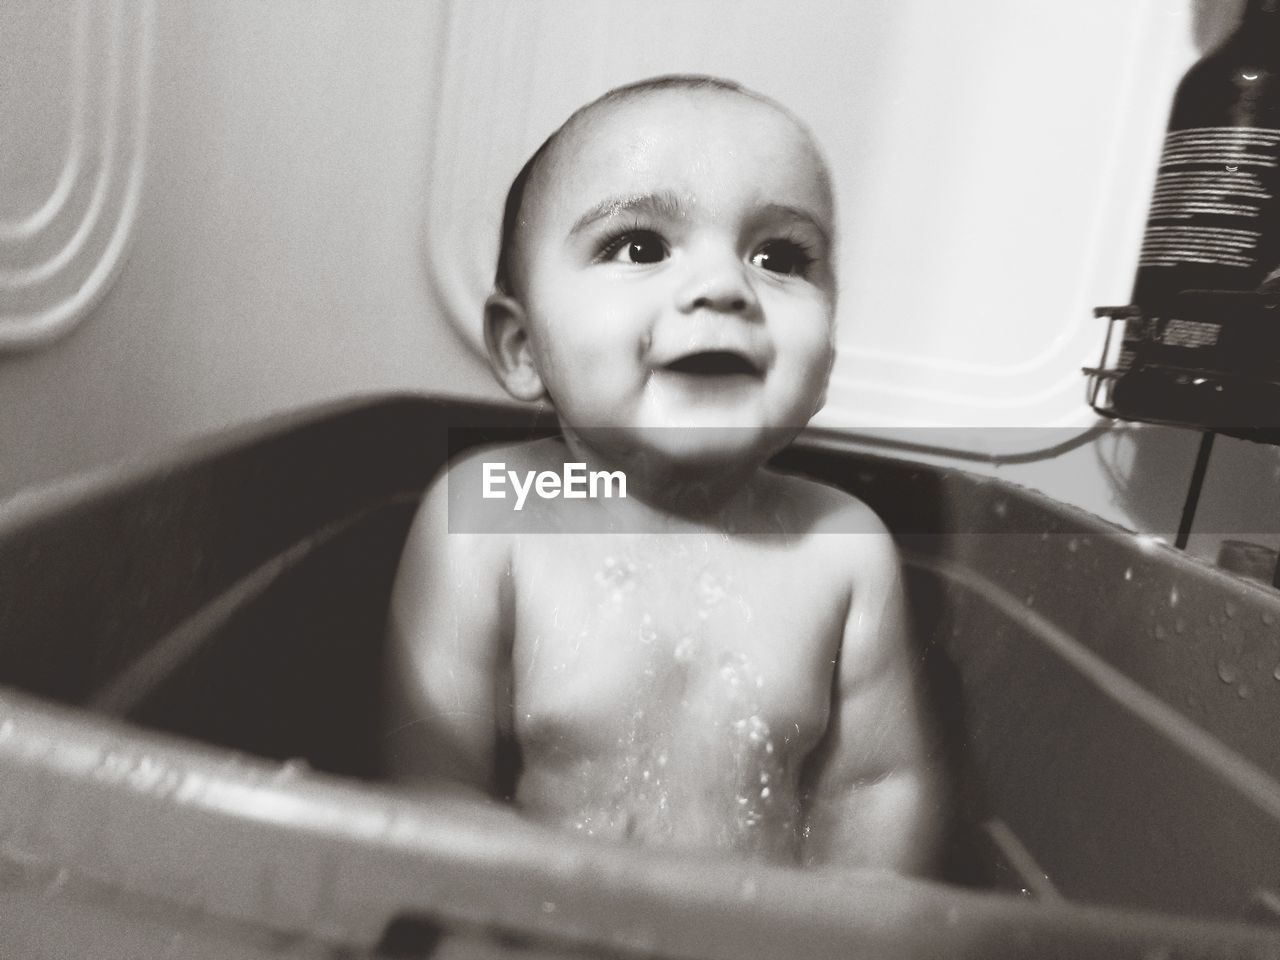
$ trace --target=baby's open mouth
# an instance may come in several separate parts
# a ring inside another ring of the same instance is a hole
[[[758,376],[762,372],[751,360],[741,354],[729,351],[705,351],[687,355],[665,365],[664,369],[673,372],[706,376],[726,376],[739,375]]]

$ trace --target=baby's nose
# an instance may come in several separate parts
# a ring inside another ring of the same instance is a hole
[[[683,312],[692,312],[702,309],[734,313],[748,313],[758,305],[756,295],[748,277],[746,264],[735,255],[721,253],[704,255],[694,266],[679,296],[680,307]]]

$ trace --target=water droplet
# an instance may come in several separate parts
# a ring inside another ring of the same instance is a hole
[[[697,591],[702,603],[707,606],[712,606],[722,601],[727,595],[726,583],[719,578],[709,570],[704,570],[698,579]]]
[[[600,586],[609,588],[611,599],[616,602],[622,601],[624,592],[635,590],[634,575],[637,569],[635,564],[630,561],[623,562],[611,556],[604,558],[603,568],[596,571],[594,579]]]
[[[1237,668],[1232,664],[1224,660],[1220,660],[1217,665],[1217,673],[1221,681],[1228,684],[1233,684],[1238,678],[1239,674]]]
[[[544,901],[542,904],[542,909],[544,913],[550,914],[555,912],[557,908],[555,903],[551,901]]]
[[[1132,567],[1127,567],[1124,573],[1124,579],[1127,581],[1131,581],[1133,578],[1133,571]]]
[[[1280,665],[1277,665],[1273,672],[1273,678],[1278,681],[1280,681]]]
[[[1067,547],[1070,552],[1074,553],[1078,551],[1079,547],[1079,540],[1075,537],[1071,537],[1068,542]]]
[[[1034,596],[1029,594],[1024,600],[1025,605],[1028,607],[1033,607],[1035,599]]]
[[[684,663],[688,663],[692,661],[696,652],[697,642],[693,636],[689,635],[684,635],[677,644],[674,651],[674,657],[677,662]]]
[[[1227,601],[1224,606],[1224,611],[1227,618],[1232,618],[1236,615],[1237,609],[1236,605],[1232,601]]]
[[[1275,623],[1275,617],[1268,611],[1264,611],[1261,615],[1261,620],[1264,625],[1269,626],[1273,626]]]
[[[1180,596],[1176,585],[1171,587],[1169,595],[1169,604],[1171,608],[1176,608],[1179,602]]]
[[[761,789],[760,793],[761,799],[767,800],[770,796],[771,792],[770,788],[766,786]]]
[[[1185,621],[1181,616],[1175,619],[1174,627],[1175,633],[1180,635],[1185,633],[1186,625]]]
[[[1250,698],[1252,692],[1250,687],[1247,684],[1241,683],[1237,689],[1237,694],[1240,699],[1246,699]]]
[[[993,511],[998,518],[1003,518],[1007,516],[1008,510],[1007,502],[1000,500],[993,505]]]

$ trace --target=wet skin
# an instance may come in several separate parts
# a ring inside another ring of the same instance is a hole
[[[485,322],[496,374],[515,397],[553,401],[565,439],[512,446],[465,457],[429,490],[406,544],[392,603],[389,759],[399,774],[493,792],[499,789],[498,744],[506,737],[518,744],[523,764],[514,792],[524,815],[592,836],[692,849],[731,851],[788,863],[830,862],[927,871],[934,857],[942,797],[905,623],[899,567],[891,538],[866,507],[842,492],[760,467],[820,406],[830,366],[835,283],[831,267],[832,211],[823,163],[802,130],[776,108],[736,94],[684,91],[644,95],[578,125],[538,177],[522,237],[522,290],[490,299]],[[466,518],[450,511],[449,484],[477,484],[479,462],[500,460],[515,471],[559,470],[567,460],[627,473],[631,499],[612,503],[530,499],[524,513]],[[573,509],[590,518],[589,533],[552,533]],[[489,533],[459,533],[469,519]]]
[[[525,515],[498,533],[449,533],[448,477],[429,493],[411,534],[396,586],[393,616],[395,710],[392,758],[399,773],[497,789],[497,743],[502,735],[515,737],[524,761],[514,800],[528,816],[591,836],[757,855],[774,861],[886,866],[912,872],[930,869],[941,811],[938,775],[929,751],[914,659],[907,639],[898,564],[891,540],[867,508],[836,490],[762,470],[751,482],[751,505],[787,532],[734,533],[750,520],[729,510],[712,521],[683,518],[645,527],[651,516],[623,518],[623,527],[645,533],[529,533],[553,528],[566,501],[528,501]],[[521,469],[548,470],[564,461],[563,444],[546,441],[474,455]],[[578,504],[578,510],[616,511],[593,527],[606,530],[620,505]],[[474,478],[465,459],[448,476]]]

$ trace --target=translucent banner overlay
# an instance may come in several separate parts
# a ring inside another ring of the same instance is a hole
[[[1182,524],[1199,438],[1194,432],[1153,428],[1137,431],[1070,428],[913,428],[839,433],[816,430],[785,446],[789,434],[763,435],[751,429],[707,428],[595,429],[572,447],[545,425],[537,427],[454,427],[449,429],[448,522],[451,533],[677,533],[700,529],[747,535],[869,534],[945,536],[966,534],[1083,535],[1123,534],[1127,531],[1087,511],[1099,502],[1149,536],[1172,542]],[[1248,540],[1280,533],[1280,449],[1228,440],[1221,442],[1195,516],[1194,532]],[[760,468],[748,467],[781,446]]]

